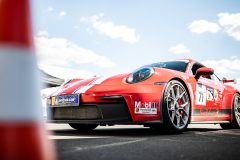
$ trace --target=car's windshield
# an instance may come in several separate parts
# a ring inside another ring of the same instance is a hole
[[[139,69],[147,67],[154,67],[163,68],[170,69],[178,71],[185,72],[188,64],[190,62],[186,61],[166,61],[164,62],[159,62],[146,65],[143,66],[139,68]]]

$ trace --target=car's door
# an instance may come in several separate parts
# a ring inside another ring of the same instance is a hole
[[[224,90],[223,83],[219,81],[215,81],[213,76],[210,76],[206,78],[202,77],[198,80],[198,84],[201,84],[205,86],[206,88],[206,97],[202,98],[205,99],[206,99],[206,101],[205,106],[201,106],[203,107],[200,109],[200,114],[209,116],[207,117],[208,121],[217,121],[221,119],[222,118],[218,116],[221,114],[222,114],[222,110],[223,94]]]
[[[201,77],[198,79],[196,79],[195,98],[195,106],[193,110],[192,115],[195,116],[195,120],[198,121],[214,121],[218,119],[217,117],[222,106],[222,94],[224,90],[224,88],[222,82],[218,81],[214,81],[213,76],[208,76],[210,77]],[[192,65],[192,68],[190,74],[195,75],[197,69],[204,67],[206,67],[197,62]]]
[[[219,118],[218,119],[222,121],[230,120],[232,115],[232,109],[233,95],[234,97],[232,87],[230,87],[221,81],[216,75],[217,74],[213,74],[212,77],[216,84],[220,87],[221,85],[222,90],[220,90],[220,93],[218,97],[219,98],[217,102],[219,104],[220,108],[218,114]]]

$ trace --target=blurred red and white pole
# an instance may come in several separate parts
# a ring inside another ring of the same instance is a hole
[[[29,0],[0,0],[0,160],[13,160],[17,159],[22,160],[52,160],[56,159],[55,147],[53,141],[48,141],[43,119],[40,97],[39,79],[38,75],[36,57],[34,52],[33,35],[32,33]]]

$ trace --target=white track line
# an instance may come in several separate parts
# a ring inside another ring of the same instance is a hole
[[[97,149],[105,147],[111,147],[123,145],[134,143],[146,140],[147,139],[142,139],[138,140],[125,142],[122,142],[109,144],[101,145],[97,145],[90,147],[84,147],[82,148],[78,147],[74,150],[68,152],[73,152],[85,150],[92,149]]]
[[[48,139],[81,139],[90,138],[88,139],[93,138],[112,138],[110,137],[91,137],[87,136],[89,137],[85,136],[60,136],[52,135],[48,135]]]

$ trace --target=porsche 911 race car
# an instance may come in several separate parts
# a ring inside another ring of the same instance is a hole
[[[169,132],[176,133],[181,133],[186,130],[189,123],[219,123],[224,128],[239,128],[240,124],[240,92],[235,88],[224,83],[236,81],[232,80],[221,80],[214,74],[214,70],[206,67],[202,64],[194,60],[188,59],[182,59],[180,60],[164,61],[143,66],[131,73],[125,74],[120,74],[102,77],[96,77],[83,80],[73,79],[63,84],[57,91],[50,95],[48,99],[47,116],[48,122],[55,123],[67,123],[75,129],[82,130],[90,130],[95,128],[99,125],[133,124],[142,125],[155,129],[162,129]]]

